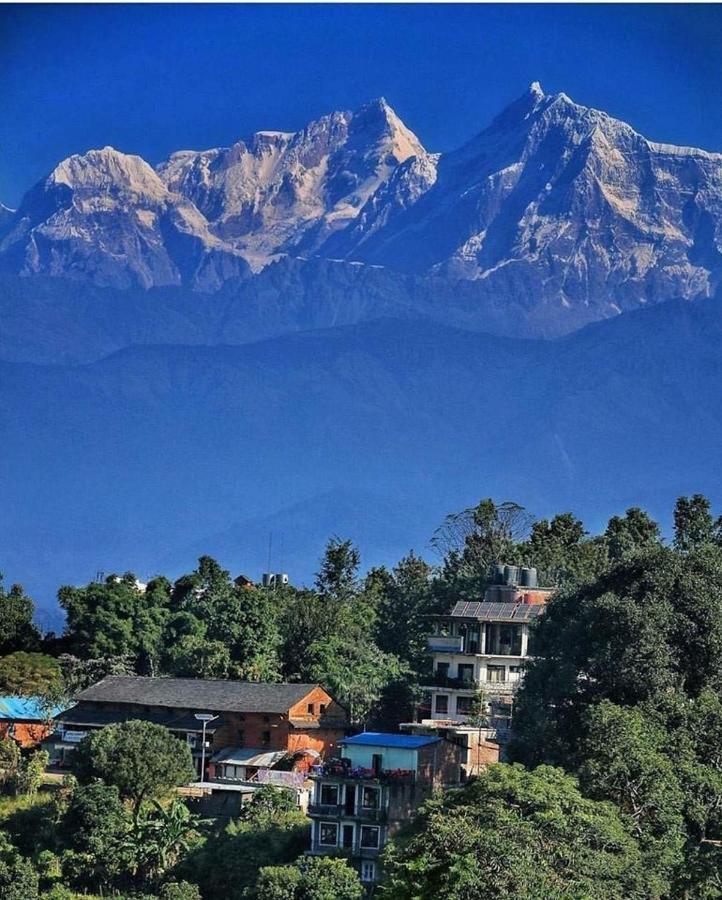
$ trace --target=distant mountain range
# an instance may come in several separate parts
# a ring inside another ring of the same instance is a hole
[[[548,95],[535,83],[484,130],[459,149],[445,154],[429,153],[382,98],[354,112],[333,112],[295,133],[263,131],[228,148],[178,152],[156,166],[108,147],[64,160],[28,193],[13,216],[0,215],[0,268],[8,273],[57,275],[117,288],[178,286],[211,293],[229,284],[240,299],[263,291],[269,275],[257,287],[252,276],[277,260],[293,261],[298,281],[306,277],[305,259],[337,260],[349,265],[382,266],[386,294],[407,303],[406,282],[400,289],[398,273],[415,275],[413,292],[421,295],[450,293],[462,281],[469,322],[479,330],[549,336],[652,302],[712,295],[722,274],[722,154],[650,142],[622,122],[571,101],[564,93]],[[336,306],[345,298],[345,284],[326,292]]]
[[[2,444],[0,543],[3,569],[10,578],[22,578],[47,608],[58,583],[88,580],[99,571],[133,568],[142,576],[188,570],[201,552],[218,554],[225,565],[255,577],[267,566],[269,533],[274,535],[272,566],[287,569],[295,582],[310,581],[325,539],[337,533],[360,543],[365,564],[392,563],[411,548],[434,559],[427,542],[445,514],[487,496],[520,501],[539,516],[571,508],[594,529],[631,504],[643,505],[667,524],[676,495],[705,490],[717,505],[722,499],[722,315],[722,298],[694,302],[675,301],[599,323],[558,341],[512,341],[426,323],[391,319],[289,335],[244,346],[153,345],[129,347],[88,365],[0,364]]]
[[[267,566],[269,533],[273,535],[272,568],[288,569],[294,582],[310,581],[325,539],[336,533],[358,541],[366,564],[392,563],[411,548],[428,554],[428,539],[446,514],[486,496],[518,500],[539,516],[570,508],[595,528],[632,503],[667,518],[676,495],[701,490],[722,504],[722,288],[722,155],[652,143],[618,121],[533,85],[478,136],[450,154],[430,154],[383,100],[324,117],[296,133],[260,132],[230,148],[176,153],[156,167],[108,147],[68,158],[26,195],[17,211],[0,210],[0,571],[25,582],[54,622],[53,592],[61,582],[86,582],[98,572],[134,568],[140,576],[189,570],[200,553],[218,554],[225,565],[254,577]]]

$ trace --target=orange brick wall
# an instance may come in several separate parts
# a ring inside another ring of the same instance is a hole
[[[13,739],[23,748],[30,748],[36,746],[50,734],[52,733],[53,727],[43,723],[27,723],[15,722],[14,726]],[[12,723],[4,721],[0,723],[0,739],[7,737]]]

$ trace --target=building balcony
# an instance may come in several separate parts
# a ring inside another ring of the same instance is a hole
[[[326,780],[373,782],[383,784],[409,784],[416,782],[416,772],[412,770],[383,770],[377,773],[372,769],[360,767],[350,767],[334,763],[313,765],[308,775],[312,778],[322,778]]]
[[[447,676],[436,672],[430,679],[425,679],[425,683],[424,687],[431,688],[443,688],[457,690],[475,691],[477,688],[477,683],[471,678],[460,678]]]
[[[430,651],[435,652],[464,653],[464,640],[463,636],[442,636],[432,635],[427,638],[427,646]]]
[[[349,819],[360,820],[371,823],[382,823],[387,821],[387,810],[377,808],[356,807],[352,812],[347,811],[344,804],[336,804],[332,805],[316,803],[312,803],[308,805],[307,813],[310,817],[314,817],[326,819]]]
[[[503,696],[507,696],[511,697],[517,690],[521,682],[520,680],[513,681],[482,681],[479,686],[486,697]]]

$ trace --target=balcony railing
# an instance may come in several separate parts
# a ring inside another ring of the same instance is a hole
[[[355,807],[353,811],[347,811],[344,803],[329,805],[330,804],[311,803],[308,807],[308,815],[312,816],[332,818],[346,818],[361,819],[365,821],[376,823],[386,822],[387,817],[387,811],[379,808]]]
[[[450,689],[456,689],[475,690],[477,686],[476,681],[471,677],[460,678],[456,677],[452,677],[439,673],[435,673],[430,678],[424,679],[430,687],[440,687]]]
[[[430,651],[441,652],[464,652],[464,640],[463,636],[444,636],[432,635],[427,638],[427,646]]]
[[[375,771],[371,769],[362,767],[351,767],[333,763],[312,766],[309,775],[316,778],[321,777],[328,779],[374,781],[379,783],[398,784],[415,782],[417,773],[413,770],[404,770],[400,769]]]

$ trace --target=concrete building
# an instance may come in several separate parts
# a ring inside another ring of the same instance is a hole
[[[433,677],[424,687],[430,694],[430,714],[419,723],[406,723],[402,729],[419,733],[435,733],[457,742],[465,749],[464,765],[467,775],[473,774],[486,764],[499,759],[509,732],[513,711],[514,696],[523,676],[524,663],[534,655],[532,625],[544,611],[551,589],[538,587],[536,570],[506,566],[496,566],[494,582],[486,591],[482,601],[458,601],[449,613],[432,617],[428,646],[433,662]]]
[[[380,878],[379,855],[389,838],[435,790],[459,784],[461,776],[461,754],[458,746],[434,735],[413,735],[367,732],[340,741],[343,756],[338,760],[312,767],[313,793],[308,813],[312,820],[311,854],[348,856],[368,886]]]

